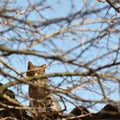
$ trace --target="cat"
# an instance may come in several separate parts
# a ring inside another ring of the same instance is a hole
[[[29,85],[29,92],[30,102],[30,106],[35,107],[39,107],[52,108],[53,110],[60,111],[61,109],[61,108],[56,98],[51,94],[49,88],[50,90],[50,86],[49,83],[47,79],[37,79],[36,81],[36,79],[31,82],[33,83]],[[40,66],[33,65],[32,62],[29,61],[28,64],[27,76],[29,77],[33,77],[39,75],[44,75],[45,73],[45,69],[47,68],[46,64],[44,64]]]

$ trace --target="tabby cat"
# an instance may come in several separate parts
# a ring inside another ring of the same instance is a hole
[[[30,106],[35,107],[40,107],[51,108],[57,111],[60,111],[61,109],[59,104],[56,98],[51,94],[49,89],[50,87],[49,88],[49,83],[47,79],[35,79],[31,82],[33,83],[29,85],[29,92],[30,102]],[[45,74],[46,64],[44,64],[40,66],[33,65],[32,62],[29,61],[28,63],[28,67],[27,76],[29,77],[33,77],[39,75],[43,75]]]

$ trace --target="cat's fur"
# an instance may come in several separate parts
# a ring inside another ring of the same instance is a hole
[[[30,106],[35,107],[46,107],[46,108],[48,107],[53,109],[57,111],[60,111],[61,109],[59,104],[56,98],[50,93],[49,89],[50,87],[49,88],[49,83],[47,79],[40,79],[36,80],[36,79],[32,81],[33,85],[29,85],[29,92],[30,102]],[[36,66],[32,64],[33,63],[29,61],[28,63],[28,67],[27,76],[29,77],[38,76],[36,75],[41,75],[45,74],[46,64],[44,64],[40,66]]]

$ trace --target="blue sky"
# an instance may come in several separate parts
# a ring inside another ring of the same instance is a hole
[[[89,25],[80,25],[80,27],[78,27],[79,31],[75,34],[70,35],[68,32],[68,34],[64,34],[64,37],[63,36],[60,38],[58,37],[52,39],[53,43],[57,46],[57,50],[48,40],[38,45],[37,45],[32,48],[34,51],[34,49],[47,54],[55,55],[59,54],[62,55],[62,53],[71,49],[77,45],[80,44],[83,46],[73,51],[72,50],[72,54],[68,54],[67,58],[73,58],[78,55],[81,50],[87,48],[88,44],[84,45],[84,42],[88,41],[89,39],[98,35],[98,33],[94,34],[94,32],[85,32],[80,29],[84,28],[88,28],[99,29],[101,25],[102,24],[91,24]],[[80,1],[82,0],[74,0],[72,5],[70,1],[71,0],[47,0],[47,4],[43,3],[44,4],[40,4],[39,0],[34,0],[34,2],[31,0],[32,3],[38,5],[43,6],[52,5],[53,9],[49,10],[44,10],[40,13],[45,16],[45,18],[49,20],[49,19],[61,17],[65,17],[81,9],[81,11],[85,11],[86,9],[91,10],[91,9],[100,7],[106,5],[106,3],[99,3],[94,0],[84,3]],[[8,60],[5,61],[7,62],[10,60],[12,60],[10,64],[14,66],[18,71],[25,72],[27,69],[27,63],[29,60],[33,62],[33,64],[38,65],[45,64],[43,63],[49,64],[50,60],[48,61],[42,58],[30,56],[24,56],[26,55],[19,56],[13,55],[15,56],[10,56]],[[95,42],[98,46],[98,48],[92,47],[91,46],[90,50],[81,55],[81,57],[77,59],[80,62],[86,62],[92,60],[101,55],[105,54],[108,51],[104,48],[107,44],[106,39],[107,41],[107,37],[103,38],[105,39]],[[46,73],[61,72],[66,71],[66,67],[68,71],[73,71],[77,68],[74,66],[69,66],[58,61],[55,61],[46,71]],[[79,94],[83,97],[87,99],[100,99],[101,97],[102,96],[94,93],[93,95],[93,92],[96,91],[100,93],[99,86],[91,85],[92,86],[87,86],[90,87],[94,91],[92,92],[88,91],[85,91],[86,88],[81,89],[80,91],[76,92],[76,94]],[[42,31],[45,34],[51,33],[61,28],[60,25],[65,28],[65,24],[60,23],[62,24],[59,25],[53,24],[51,26],[43,28]],[[91,14],[93,15],[86,16],[84,19],[87,21],[96,20],[100,19],[105,16],[106,11],[103,11],[103,12],[97,15]],[[111,36],[111,42],[112,41],[109,46],[110,50],[115,49],[119,46],[115,46],[119,41],[118,37],[120,37],[118,33],[116,36]],[[111,98],[116,99],[120,99],[119,97],[117,88],[118,88],[117,84],[113,82],[111,86],[111,83],[109,82],[105,84],[109,86],[106,87],[116,88],[116,90],[112,96],[111,94]],[[29,20],[34,20],[43,21],[35,11],[33,12],[31,12],[31,13],[28,17]],[[95,65],[100,65],[108,63],[106,62],[111,62],[111,60],[109,56],[102,59],[97,60]],[[18,0],[16,6],[19,7],[19,6],[25,8],[28,6],[27,2],[25,1],[20,0],[19,2]],[[77,20],[70,24],[75,24],[83,20],[80,16],[79,16]],[[28,87],[24,85],[23,87],[23,91],[27,94]],[[31,38],[33,36],[31,35],[26,36],[24,32],[23,31],[22,37],[27,37]],[[110,16],[114,15],[114,10],[111,9],[109,12]],[[72,105],[68,103],[68,111],[72,109],[73,107]],[[21,43],[20,48],[20,49],[26,47],[25,45]],[[109,25],[103,23],[103,28],[105,28]],[[57,79],[53,79],[53,81],[57,80],[59,81],[62,79],[55,78]],[[99,109],[103,106],[99,105],[96,107]],[[41,36],[37,34],[36,39],[40,37]],[[17,43],[15,46],[14,44],[14,48],[18,47]],[[79,102],[77,104],[81,105],[83,103]],[[114,57],[116,55],[112,54],[113,58]],[[79,79],[78,77],[76,78],[72,78],[75,79]],[[99,49],[100,46],[103,49]],[[5,83],[7,81],[1,81]],[[15,34],[12,33],[13,37]],[[113,40],[112,39],[116,39],[115,41]],[[95,67],[93,63],[93,67]],[[63,39],[65,40],[61,39],[62,38],[65,38]],[[95,109],[92,110],[95,111]],[[23,17],[22,15],[21,18]],[[33,38],[35,37],[34,35]],[[80,39],[77,38],[79,37]]]

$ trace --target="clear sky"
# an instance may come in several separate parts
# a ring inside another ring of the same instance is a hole
[[[88,11],[94,8],[98,8],[102,6],[106,5],[106,3],[99,3],[95,1],[97,0],[91,0],[88,2],[81,2],[81,0],[73,0],[72,4],[69,0],[46,0],[46,4],[40,2],[40,0],[29,0],[34,4],[41,6],[53,5],[52,6],[53,9],[49,10],[43,10],[42,15],[48,20],[53,18],[64,17],[68,16],[75,12],[80,10],[80,9],[84,11],[84,10],[88,9]],[[46,40],[44,44],[38,45],[33,47],[35,48],[32,49],[41,50],[39,51],[48,53],[52,55],[60,54],[65,51],[69,50],[78,44],[79,41],[81,45],[84,41],[85,41],[93,37],[97,36],[98,33],[95,34],[91,32],[85,33],[80,31],[80,35],[79,35],[81,40],[77,41],[79,40],[74,41],[71,39],[75,38],[74,39],[76,38],[76,34],[69,36],[69,34],[64,37],[67,40],[62,40],[59,38],[54,38],[54,43],[57,47],[59,49],[55,50],[51,44]],[[47,61],[41,58],[35,57],[23,56],[25,55],[21,56],[12,56],[8,59],[12,59],[12,65],[17,69],[23,72],[27,71],[27,63],[29,60],[33,62],[33,64],[37,65],[46,64],[44,63],[49,64],[49,61]],[[86,62],[95,59],[98,55],[99,53],[99,56],[106,53],[105,49],[100,49],[93,47],[80,58],[77,59],[82,62],[82,61]],[[75,94],[80,94],[82,98],[83,97],[87,99],[101,99],[101,95],[95,94],[94,90],[95,91],[100,92],[99,87],[95,85],[88,86],[92,88],[93,92],[88,90],[88,91],[83,88]],[[67,71],[64,65],[62,65],[59,61],[55,61],[52,66],[46,70],[46,73],[59,72]],[[43,29],[42,32],[45,34],[51,33],[55,31],[60,29],[59,25],[54,24],[50,26]],[[116,91],[111,96],[111,98],[120,100],[118,93],[118,87],[116,83],[112,83],[108,82],[108,86],[115,88],[116,88]],[[87,21],[95,19],[97,20],[97,17],[101,18],[105,16],[106,10],[104,14],[104,12],[101,14],[97,16],[96,15],[92,14],[91,16],[88,16],[84,19]],[[41,20],[38,14],[34,11],[29,15],[28,19],[33,20],[44,21],[42,20]],[[16,1],[16,6],[25,8],[23,7],[28,7],[28,3],[24,0],[18,0],[20,1]],[[78,29],[87,28],[99,29],[101,24],[92,24],[90,25],[84,26],[80,25],[83,27]],[[104,64],[111,61],[109,60],[111,59],[106,58],[102,60],[98,60],[96,64],[98,65],[100,64]],[[86,46],[83,45],[83,48],[82,47],[72,52],[73,55],[69,56],[72,58],[74,57],[74,54],[78,54],[81,49],[84,49]],[[114,49],[118,46],[115,45],[119,42],[117,38],[115,42],[113,39],[114,44],[110,45],[109,47]],[[105,39],[99,43],[99,47],[105,47],[106,43]],[[68,71],[72,71],[77,68],[72,66],[67,66]],[[28,87],[25,84],[22,88],[26,93],[27,94]],[[76,24],[76,23],[81,21],[80,17],[79,19],[70,24]],[[68,104],[68,110],[70,110],[74,107],[70,104],[69,106]],[[113,10],[110,10],[108,14],[112,14]],[[44,45],[50,45],[51,50],[46,46]],[[97,108],[100,109],[102,105],[98,105]],[[108,26],[105,24],[103,24],[103,28]],[[65,26],[60,25],[64,28]],[[81,104],[80,102],[76,104]],[[38,37],[40,36],[36,36],[36,38]],[[24,48],[24,44],[22,47]],[[92,110],[95,111],[95,110],[96,109]],[[89,3],[89,8],[88,6]],[[23,36],[26,37],[28,36]],[[70,42],[67,41],[69,40]]]

